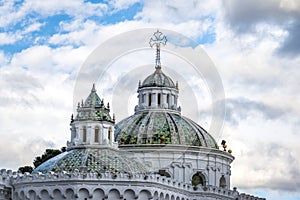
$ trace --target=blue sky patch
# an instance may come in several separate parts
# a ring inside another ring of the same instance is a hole
[[[135,15],[138,13],[142,11],[142,4],[140,3],[136,3],[126,9],[120,10],[116,12],[111,12],[113,13],[104,16],[99,19],[99,20],[101,23],[102,24],[116,24],[116,23],[128,20],[133,20]]]

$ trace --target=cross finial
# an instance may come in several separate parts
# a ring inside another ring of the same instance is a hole
[[[149,45],[150,43],[150,47],[156,46],[156,64],[155,68],[158,69],[162,68],[161,67],[160,58],[160,45],[163,44],[161,45],[166,45],[167,40],[166,36],[162,35],[164,34],[158,30],[153,34],[153,35],[150,40]]]

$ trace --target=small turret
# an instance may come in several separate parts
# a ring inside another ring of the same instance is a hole
[[[117,143],[114,142],[114,129],[115,119],[110,116],[110,106],[108,102],[106,107],[104,104],[104,99],[100,99],[98,95],[94,83],[91,90],[89,95],[84,102],[83,100],[80,106],[77,107],[77,114],[75,120],[72,114],[71,121],[71,141],[67,145],[69,149],[80,148],[101,148],[106,147],[117,148]]]

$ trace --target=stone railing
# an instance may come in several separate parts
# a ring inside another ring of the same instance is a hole
[[[17,172],[13,172],[12,170],[1,169],[0,172],[0,184],[5,185],[3,186],[8,186],[10,185],[10,181],[11,177],[12,177],[17,174],[15,173]]]
[[[144,174],[142,173],[138,174],[120,173],[116,174],[110,173],[81,173],[78,171],[71,173],[64,172],[56,173],[50,172],[46,174],[40,173],[33,174],[27,173],[23,174],[15,172],[12,172],[12,170],[8,170],[2,169],[0,172],[0,184],[9,187],[13,184],[16,185],[28,183],[32,184],[37,183],[45,183],[58,182],[62,181],[67,182],[69,181],[74,183],[74,181],[88,182],[91,181],[103,182],[108,181],[115,181],[116,183],[129,182],[153,184],[154,187],[164,187],[170,190],[176,189],[178,191],[180,190],[185,193],[189,193],[191,196],[196,195],[199,193],[205,194],[214,194],[231,199],[236,199],[237,197],[241,200],[265,200],[264,198],[260,198],[249,195],[243,193],[239,194],[235,187],[234,190],[230,190],[214,186],[209,185],[205,186],[193,186],[187,183],[178,182],[166,177],[155,174]]]
[[[242,192],[239,196],[239,200],[267,200],[265,198],[261,198],[250,195],[243,193]]]
[[[15,174],[13,178],[13,184],[17,184],[30,183],[30,184],[37,183],[68,181],[80,181],[84,182],[95,181],[102,181],[100,182],[110,181],[114,180],[117,183],[127,182],[132,182],[144,184],[145,182],[148,184],[153,184],[154,187],[163,187],[171,190],[175,189],[184,191],[184,193],[188,192],[192,195],[196,195],[198,193],[204,193],[217,194],[224,197],[232,198],[237,196],[237,192],[221,188],[214,186],[199,186],[195,187],[190,184],[186,183],[178,182],[166,177],[161,176],[157,174],[136,174],[120,173],[116,174],[110,173],[86,173],[86,174],[78,172],[70,173],[65,172],[57,173],[49,172],[51,173],[44,174],[40,173],[34,174],[24,173],[26,174]]]
[[[15,174],[17,173],[13,172],[12,171],[12,170],[1,169],[0,172],[0,199],[11,199],[12,190],[11,183],[11,177]]]

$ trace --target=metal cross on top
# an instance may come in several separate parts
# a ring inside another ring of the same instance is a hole
[[[151,38],[149,43],[151,47],[156,46],[156,64],[155,68],[158,69],[162,68],[161,67],[160,58],[160,45],[163,44],[161,45],[166,45],[167,40],[166,36],[164,36],[158,29],[153,35]]]

